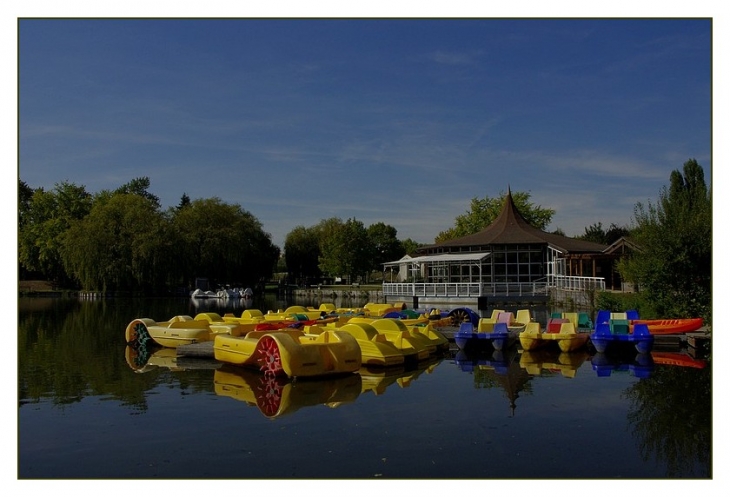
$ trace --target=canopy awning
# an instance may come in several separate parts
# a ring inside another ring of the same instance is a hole
[[[491,252],[483,252],[479,253],[451,253],[435,255],[422,256],[410,258],[405,258],[395,261],[383,263],[384,266],[399,266],[404,264],[408,264],[412,265],[417,264],[430,264],[432,265],[442,263],[473,263],[482,261],[489,256],[490,256]]]

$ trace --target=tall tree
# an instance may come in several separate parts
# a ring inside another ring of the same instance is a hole
[[[350,219],[338,226],[334,223],[327,225],[327,234],[320,239],[321,247],[321,253],[319,261],[319,267],[323,272],[332,276],[347,276],[352,282],[358,277],[365,276],[370,269],[372,249],[366,230],[362,222],[355,219]]]
[[[229,204],[215,197],[210,199],[193,200],[187,208],[172,211],[172,220],[175,231],[181,238],[181,245],[177,254],[180,266],[185,276],[184,283],[190,284],[197,277],[206,277],[219,284],[230,283],[235,284],[256,285],[262,277],[268,276],[272,273],[279,255],[279,250],[271,241],[270,235],[264,232],[261,224],[257,218],[237,204]]]
[[[35,190],[23,214],[18,233],[18,242],[19,262],[25,269],[42,274],[45,278],[62,283],[68,283],[60,253],[62,236],[73,222],[84,218],[92,208],[92,196],[86,192],[85,187],[66,182],[56,184],[53,191]]]
[[[405,255],[405,250],[402,243],[397,238],[397,229],[382,222],[378,222],[367,227],[367,233],[373,252],[373,257],[370,270],[382,270],[382,264],[391,261],[396,260]]]
[[[284,248],[284,255],[287,271],[291,277],[298,281],[310,278],[318,278],[322,275],[319,266],[320,246],[318,234],[315,229],[308,229],[303,226],[297,226],[290,232],[286,236]]]
[[[458,216],[455,220],[455,226],[439,233],[434,241],[438,243],[476,233],[490,225],[498,216],[504,204],[507,194],[502,192],[499,197],[491,198],[487,195],[483,199],[475,198],[471,199],[470,211]],[[512,192],[511,195],[516,207],[528,223],[537,228],[543,230],[549,225],[555,212],[553,209],[545,208],[529,202],[531,194],[527,192]]]
[[[712,223],[711,193],[705,183],[703,169],[693,158],[684,163],[683,171],[675,170],[670,175],[670,186],[662,189],[656,204],[637,203],[634,213],[637,229],[631,234],[642,250],[618,264],[623,279],[639,283],[660,317],[671,317],[702,316],[708,321],[711,317]]]
[[[88,216],[72,224],[62,238],[62,255],[66,271],[80,282],[82,288],[89,290],[114,291],[121,290],[160,290],[166,285],[169,272],[174,265],[175,259],[173,255],[176,244],[167,222],[153,202],[139,195],[119,193],[95,204]]]
[[[148,191],[151,184],[149,177],[138,177],[123,185],[113,192],[117,194],[133,194],[141,196],[151,202],[156,208],[160,208],[160,202],[158,197]]]

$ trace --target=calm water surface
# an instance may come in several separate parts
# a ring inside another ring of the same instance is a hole
[[[211,303],[195,305],[188,299],[121,299],[101,301],[20,298],[19,303],[18,364],[18,479],[156,478],[335,478],[382,479],[649,478],[712,478],[711,363],[706,359],[704,368],[671,366],[630,354],[621,357],[580,354],[527,354],[515,349],[503,354],[467,355],[454,351],[410,370],[366,371],[336,379],[299,381],[270,381],[240,368],[224,366],[212,360],[178,358],[164,348],[141,362],[125,347],[123,330],[132,319],[143,316],[162,321],[179,314],[242,312],[242,307],[217,308]],[[253,305],[263,310],[287,307],[272,296]]]

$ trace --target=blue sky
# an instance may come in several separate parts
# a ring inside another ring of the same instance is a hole
[[[286,235],[297,226],[309,227],[328,217],[355,218],[367,226],[380,221],[395,227],[400,238],[428,244],[469,208],[471,198],[496,197],[508,189],[531,192],[533,202],[556,211],[548,230],[559,228],[572,237],[594,223],[630,225],[636,202],[655,201],[671,172],[693,157],[703,166],[707,182],[712,184],[712,22],[705,19],[608,19],[314,20],[310,19],[78,20],[21,20],[18,25],[18,174],[29,186],[50,189],[63,180],[85,186],[90,193],[113,188],[145,175],[164,207],[177,205],[184,192],[193,199],[215,197],[240,205],[257,217],[282,249]]]

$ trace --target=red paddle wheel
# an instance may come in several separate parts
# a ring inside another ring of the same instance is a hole
[[[256,347],[257,361],[260,367],[260,371],[264,372],[265,376],[278,376],[285,374],[281,362],[281,356],[278,344],[274,338],[270,336],[264,336],[259,341]]]

